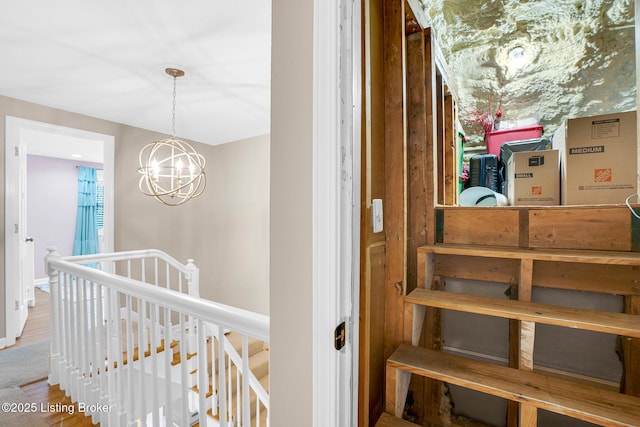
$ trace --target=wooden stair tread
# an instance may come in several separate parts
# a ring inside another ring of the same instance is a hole
[[[417,288],[405,298],[405,302],[439,308],[506,318],[529,321],[572,328],[589,330],[640,338],[640,316],[621,313],[606,312],[512,300]]]
[[[417,425],[410,422],[396,417],[387,413],[383,413],[378,420],[375,425],[375,427],[414,427]]]
[[[613,251],[581,250],[547,249],[528,249],[513,247],[487,246],[460,245],[454,244],[438,244],[436,245],[426,245],[418,248],[417,253],[427,253],[468,256],[491,258],[522,259],[530,259],[540,261],[550,261],[597,264],[628,265],[640,266],[640,253]]]
[[[478,391],[587,421],[613,426],[640,426],[640,398],[626,395],[534,373],[491,364],[405,344],[401,345],[387,361],[388,368],[396,368],[429,378],[447,382]]]
[[[171,362],[171,366],[175,366],[181,363],[181,353],[178,351],[173,354],[173,357]],[[198,354],[196,353],[186,353],[186,359],[189,360]]]
[[[162,338],[160,345],[156,347],[156,354],[159,354],[165,351],[165,342]],[[135,362],[139,360],[139,347],[135,346],[133,350],[133,361]],[[128,353],[125,349],[123,352],[123,357],[122,361],[123,365],[128,365]],[[147,349],[144,353],[144,358],[147,358],[151,356],[151,345],[147,343]],[[175,342],[170,343],[170,348],[173,348],[178,344]],[[117,361],[113,361],[114,368],[117,368]]]

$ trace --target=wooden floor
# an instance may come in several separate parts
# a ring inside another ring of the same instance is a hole
[[[49,308],[50,298],[50,294],[35,287],[36,303],[34,307],[30,308],[28,318],[21,337],[16,340],[16,344],[10,348],[12,348],[37,343],[49,339],[50,335],[50,312]]]
[[[21,387],[28,399],[29,403],[36,403],[38,408],[43,404],[49,410],[41,415],[49,426],[71,426],[76,427],[93,426],[90,418],[84,416],[84,414],[78,411],[77,405],[72,405],[70,400],[58,386],[50,387],[45,379]],[[36,303],[34,307],[29,309],[29,316],[22,335],[11,348],[37,343],[49,339],[50,335],[50,323],[49,294],[35,288]]]

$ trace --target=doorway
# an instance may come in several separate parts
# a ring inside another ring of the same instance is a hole
[[[72,128],[7,116],[6,120],[5,153],[6,164],[5,173],[5,321],[6,331],[5,338],[0,339],[0,348],[13,345],[20,334],[26,321],[28,300],[32,296],[33,276],[33,262],[28,245],[30,239],[27,235],[26,179],[27,175],[27,154],[58,158],[73,154],[85,156],[83,160],[92,160],[103,165],[104,195],[104,227],[103,252],[113,252],[113,246],[114,136],[106,135]],[[59,207],[50,205],[51,213]]]

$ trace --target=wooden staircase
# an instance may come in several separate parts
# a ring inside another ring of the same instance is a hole
[[[627,342],[637,343],[640,338],[640,315],[628,308],[627,313],[612,313],[530,302],[534,280],[538,286],[541,269],[548,269],[550,262],[567,270],[588,268],[595,277],[602,277],[612,265],[630,269],[632,278],[640,265],[640,253],[587,250],[529,249],[507,247],[437,244],[418,248],[418,287],[405,297],[405,311],[411,319],[411,334],[388,359],[386,365],[386,413],[378,420],[377,427],[383,427],[415,425],[401,419],[412,374],[508,399],[510,407],[509,425],[536,426],[538,408],[605,426],[640,426],[640,397],[605,389],[595,383],[585,384],[570,378],[558,378],[537,372],[533,359],[536,323],[622,335]],[[427,310],[453,310],[510,319],[511,324],[510,367],[445,353],[437,343],[431,348],[418,347]],[[442,289],[442,277],[453,272],[449,267],[451,262],[469,262],[476,270],[468,273],[482,276],[482,267],[490,259],[517,263],[517,275],[510,300],[449,292]],[[602,283],[599,292],[636,296],[639,292],[637,279],[625,283],[614,280]],[[557,275],[557,280],[550,280],[548,274],[544,287],[579,289],[562,281],[562,275]],[[438,414],[432,414],[431,420],[438,418]]]
[[[269,389],[269,349],[267,344],[257,339],[250,338],[248,343],[249,361],[249,369],[268,393]],[[251,393],[249,401],[251,406],[251,421],[250,426],[267,426],[267,411],[261,411],[258,419],[256,415],[256,403],[257,397],[255,393]],[[234,332],[230,332],[225,335],[238,354],[242,354],[242,336]],[[231,370],[230,376],[232,380],[230,388],[232,402],[238,402],[238,384],[236,380],[237,371],[235,365]],[[207,356],[208,371],[218,373],[218,359],[217,355],[214,356],[209,352]],[[208,417],[208,422],[207,426],[217,426],[220,422],[220,414],[214,415],[212,409],[209,405],[206,409]],[[209,390],[207,394],[208,399],[213,394],[212,379],[210,375],[209,380]],[[227,419],[234,421],[235,407],[227,411],[230,414]],[[196,367],[189,372],[194,379],[194,384],[198,372]],[[196,396],[199,391],[197,385],[194,385],[192,389]],[[200,426],[199,422],[194,424],[194,426]],[[192,365],[197,366],[195,362]]]
[[[198,297],[198,268],[190,261],[183,265],[165,253],[153,249],[63,258],[54,248],[50,248],[46,259],[51,291],[51,347],[49,383],[55,385],[86,410],[84,414],[91,417],[93,422],[112,425],[159,424],[190,426],[197,422],[213,426],[218,424],[206,412],[221,413],[220,425],[231,427],[240,423],[249,427],[251,419],[250,395],[256,394],[256,420],[261,420],[258,411],[268,414],[269,396],[263,385],[268,383],[268,353],[262,344],[249,344],[250,336],[268,341],[269,321],[267,316],[203,299]],[[229,341],[224,331],[237,331],[236,345]],[[251,370],[252,366],[264,378],[262,385]],[[86,267],[86,263],[98,263],[100,269]],[[211,382],[210,399],[205,395]]]
[[[248,343],[249,359],[249,369],[268,393],[269,385],[269,349],[266,343],[256,339],[250,338]],[[189,374],[188,379],[196,401],[199,391],[197,385],[198,365],[197,361],[198,353],[185,351],[185,356],[183,360],[180,342],[173,340],[169,346],[173,376],[179,377],[182,363],[186,363]],[[250,397],[251,411],[251,426],[267,426],[268,411],[262,411],[258,420],[256,414],[256,396],[253,392]],[[242,335],[234,332],[230,332],[225,335],[237,353],[242,354]],[[134,347],[131,361],[136,364],[142,358],[149,361],[152,353],[149,343],[143,354],[138,347]],[[237,369],[234,365],[229,376],[232,380],[230,388],[233,402],[237,402],[238,396],[238,384],[236,380]],[[206,409],[208,420],[207,426],[213,427],[220,425],[220,414],[214,415],[209,401],[209,405]],[[208,352],[207,357],[208,371],[218,373],[218,357]],[[159,357],[165,352],[165,341],[161,340],[160,345],[155,347],[154,353]],[[127,366],[130,361],[127,351],[123,349],[122,356],[122,366]],[[118,369],[118,362],[114,362],[105,367],[105,372],[111,369]],[[210,384],[206,398],[210,398],[213,392],[213,388]],[[234,420],[235,407],[230,412],[229,420]],[[213,382],[210,374],[209,383]],[[208,339],[209,347],[212,339]],[[199,426],[197,422],[191,425]],[[194,417],[198,414],[194,412]]]

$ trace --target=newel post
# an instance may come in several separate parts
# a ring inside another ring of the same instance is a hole
[[[199,298],[199,268],[195,264],[193,259],[188,259],[186,265],[189,272],[187,279],[187,286],[188,294],[193,297]],[[192,352],[197,352],[197,335],[195,329],[195,323],[193,317],[189,315],[188,318],[188,324],[189,332],[187,338],[187,348]]]
[[[52,261],[59,259],[61,256],[57,251],[57,247],[47,247],[48,254],[45,257],[45,270],[49,278],[49,284],[51,296],[50,302],[51,312],[50,368],[48,380],[49,385],[54,385],[59,384],[60,379],[61,343],[60,306],[59,274],[57,269],[52,266]]]
[[[190,272],[187,279],[188,289],[188,295],[195,297],[199,297],[199,268],[195,264],[193,259],[187,259],[187,268]]]

